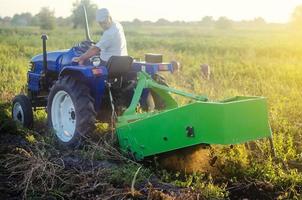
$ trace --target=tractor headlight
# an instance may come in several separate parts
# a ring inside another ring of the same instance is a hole
[[[29,64],[30,71],[32,71],[33,73],[34,69],[34,64],[35,63],[31,62]]]
[[[101,60],[100,57],[93,57],[92,59],[91,57],[91,62],[94,67],[96,67],[100,65],[101,64]]]

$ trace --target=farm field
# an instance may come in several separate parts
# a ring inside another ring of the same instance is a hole
[[[302,199],[302,42],[302,34],[288,29],[284,26],[261,29],[240,29],[222,30],[201,28],[197,25],[175,26],[137,26],[127,25],[125,29],[129,54],[136,58],[144,58],[144,53],[163,53],[165,61],[176,60],[183,65],[177,74],[163,74],[170,86],[199,94],[206,94],[210,100],[218,100],[239,95],[267,97],[270,121],[277,158],[271,158],[269,142],[265,140],[254,142],[249,149],[244,145],[236,145],[232,147],[213,147],[219,158],[218,164],[219,173],[211,175],[198,173],[190,174],[174,173],[144,164],[138,172],[141,163],[136,163],[124,157],[106,141],[88,144],[86,148],[73,152],[59,152],[56,148],[51,134],[47,133],[45,113],[39,110],[35,112],[36,123],[33,131],[22,129],[10,121],[10,102],[15,95],[25,91],[30,58],[42,51],[40,35],[45,32],[37,28],[0,28],[0,180],[0,197],[9,198],[15,195],[19,197],[23,195],[28,198],[42,198],[51,197],[59,199],[69,198],[116,199],[128,198],[141,199],[171,199],[176,198],[198,199]],[[66,49],[84,39],[84,31],[80,29],[73,30],[64,28],[46,32],[49,37],[47,50]],[[200,67],[204,62],[211,66],[210,80],[204,80],[201,76]],[[83,164],[83,168],[75,169],[61,164],[59,159],[67,159],[70,165]],[[86,164],[94,162],[108,166],[104,170],[92,168]],[[99,40],[100,30],[93,29],[92,34],[95,41]],[[131,186],[134,174],[137,174],[135,186]],[[99,132],[103,132],[107,128],[100,125]]]

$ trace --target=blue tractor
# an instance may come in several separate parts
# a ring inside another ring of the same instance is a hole
[[[13,119],[19,122],[25,127],[29,128],[33,126],[33,109],[45,107],[48,115],[48,124],[54,131],[59,141],[67,145],[73,145],[78,144],[81,138],[91,132],[97,119],[106,122],[110,121],[117,115],[121,113],[130,105],[136,84],[137,76],[137,72],[144,71],[160,82],[164,82],[158,74],[159,71],[168,71],[173,72],[173,67],[171,63],[162,63],[162,55],[146,54],[146,57],[149,62],[133,60],[131,56],[112,56],[109,60],[106,66],[100,65],[100,57],[96,56],[87,61],[84,66],[80,66],[76,63],[71,58],[78,57],[87,51],[94,43],[90,38],[88,26],[86,22],[86,40],[83,41],[69,49],[50,52],[46,52],[46,47],[47,35],[42,35],[43,53],[32,58],[30,63],[31,67],[28,73],[28,95],[17,95],[13,100],[12,113]],[[151,92],[146,88],[140,100],[141,108],[147,110],[154,109],[161,106],[159,97],[156,104],[152,97]]]
[[[13,102],[12,117],[24,126],[30,128],[33,124],[33,115],[32,108],[43,107],[47,108],[49,126],[54,129],[59,140],[67,144],[73,144],[79,141],[79,131],[83,135],[91,131],[97,118],[106,122],[110,120],[113,112],[120,113],[130,104],[137,77],[137,72],[141,71],[145,71],[150,75],[160,81],[157,71],[173,71],[172,64],[168,63],[151,63],[135,61],[129,56],[112,56],[108,62],[107,66],[100,66],[100,57],[94,57],[87,62],[85,66],[78,66],[78,64],[72,62],[72,58],[79,56],[87,51],[93,43],[89,41],[84,41],[67,50],[51,52],[46,53],[46,35],[42,35],[43,44],[43,54],[33,57],[31,61],[31,68],[28,74],[28,96],[20,95],[16,96]],[[141,100],[142,109],[154,109],[154,103],[150,102],[150,92],[145,90]],[[114,101],[115,110],[111,109]]]

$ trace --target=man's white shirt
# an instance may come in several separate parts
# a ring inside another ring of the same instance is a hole
[[[102,35],[100,40],[95,46],[101,49],[101,56],[100,56],[103,61],[108,61],[111,56],[124,56],[128,55],[127,50],[127,46],[123,28],[121,24],[119,22],[113,21],[111,27],[104,31],[103,35]]]

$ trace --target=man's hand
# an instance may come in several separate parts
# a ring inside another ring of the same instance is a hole
[[[72,62],[78,63],[80,59],[78,58],[80,57],[73,57],[72,60]]]
[[[92,46],[88,51],[79,57],[76,57],[72,58],[72,62],[75,62],[79,64],[80,65],[84,65],[85,61],[93,56],[94,56],[100,53],[100,49],[98,47],[94,46]]]
[[[80,58],[82,57],[73,57],[72,60],[72,62],[78,63],[80,65],[84,65],[84,60]]]

